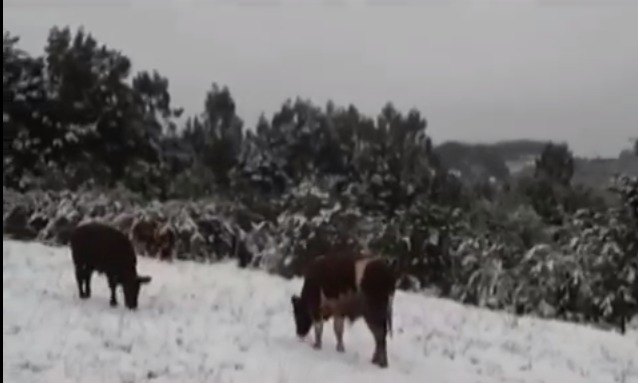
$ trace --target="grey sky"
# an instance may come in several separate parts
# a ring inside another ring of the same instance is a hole
[[[192,114],[202,110],[204,94],[213,81],[230,86],[246,124],[253,125],[261,110],[270,115],[287,98],[299,95],[323,104],[329,97],[341,106],[352,102],[367,114],[376,114],[388,99],[404,111],[417,106],[429,121],[429,131],[437,143],[451,138],[479,142],[515,138],[567,140],[577,154],[615,156],[638,131],[638,0],[561,0],[561,6],[538,5],[559,2],[554,0],[477,1],[467,0],[403,2],[411,5],[365,5],[365,0],[343,0],[341,5],[324,5],[318,0],[278,1],[274,0],[242,2],[202,0],[4,0],[3,27],[22,37],[22,46],[30,51],[42,51],[49,28],[55,25],[85,26],[99,41],[122,50],[133,59],[136,69],[157,69],[170,79],[174,101]]]

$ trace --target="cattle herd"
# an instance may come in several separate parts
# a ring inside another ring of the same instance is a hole
[[[313,259],[308,265],[300,295],[291,296],[292,311],[297,335],[302,338],[314,329],[314,349],[322,348],[323,323],[332,318],[337,343],[336,350],[344,353],[343,335],[345,321],[353,322],[360,318],[364,319],[374,338],[375,346],[372,363],[383,368],[388,366],[386,339],[392,332],[392,305],[396,283],[396,276],[392,267],[381,258],[363,254],[326,254]],[[70,245],[80,299],[88,299],[91,295],[91,278],[94,272],[106,275],[111,293],[110,306],[117,306],[116,289],[121,285],[126,307],[132,310],[137,309],[140,288],[151,281],[151,277],[139,275],[137,271],[136,249],[132,239],[152,235],[160,253],[170,246],[171,236],[156,230],[147,232],[140,227],[132,229],[128,235],[120,229],[101,222],[88,222],[77,226],[71,234]]]

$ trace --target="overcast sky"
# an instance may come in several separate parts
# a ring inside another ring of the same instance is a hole
[[[263,110],[270,116],[286,98],[301,95],[322,104],[330,98],[340,105],[353,103],[365,113],[376,114],[388,99],[403,111],[416,106],[428,119],[430,133],[436,142],[452,139],[480,142],[516,138],[567,140],[578,155],[616,156],[638,132],[638,0],[560,0],[541,0],[481,1],[477,0],[421,1],[395,1],[406,5],[391,5],[385,0],[341,0],[324,0],[254,0],[100,0],[3,0],[3,26],[22,38],[22,47],[32,52],[42,52],[48,31],[53,25],[85,26],[100,41],[123,51],[134,60],[135,69],[157,69],[170,79],[173,100],[192,114],[201,111],[205,93],[213,81],[229,86],[246,124],[252,125]]]

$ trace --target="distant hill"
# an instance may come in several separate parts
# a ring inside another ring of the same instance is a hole
[[[606,185],[614,174],[620,173],[634,175],[638,175],[638,157],[629,151],[625,151],[617,158],[598,158],[594,159],[576,158],[575,173],[572,181],[577,184],[583,184],[588,186],[597,187],[601,185]]]
[[[520,159],[522,157],[536,156],[540,154],[544,147],[551,141],[523,140],[510,140],[508,141],[501,141],[491,144],[486,145],[500,154],[507,161]]]
[[[511,174],[519,172],[527,165],[533,165],[533,161],[541,152],[547,142],[528,140],[516,140],[512,141],[504,141],[488,144],[472,144],[455,141],[445,142],[435,147],[435,152],[447,168],[458,170],[466,178],[472,181],[476,181],[492,177],[503,181],[509,178]]]
[[[523,140],[502,141],[488,144],[474,144],[455,141],[445,142],[435,147],[435,152],[446,167],[459,171],[465,179],[471,182],[486,180],[492,177],[503,182],[512,176],[531,172],[535,160],[549,141]],[[606,185],[614,174],[621,173],[638,175],[638,157],[628,150],[623,152],[616,158],[576,158],[574,183],[597,188]]]

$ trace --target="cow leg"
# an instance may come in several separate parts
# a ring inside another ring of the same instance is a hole
[[[317,350],[322,348],[322,340],[323,320],[320,318],[313,323],[314,328],[315,342],[313,346]]]
[[[367,312],[364,318],[375,339],[375,351],[371,362],[383,368],[388,367],[386,341],[386,334],[387,332],[384,320],[384,316],[379,315],[375,315],[371,312]]]
[[[160,249],[160,255],[163,261],[169,262],[172,261],[171,250],[170,248],[164,248]]]
[[[624,335],[626,333],[627,317],[623,314],[621,314],[619,320],[620,323],[619,324],[620,333]]]
[[[343,343],[344,321],[344,317],[338,316],[334,316],[333,321],[334,331],[336,336],[337,342],[336,350],[339,352],[344,352],[345,348]]]
[[[84,267],[82,266],[76,266],[75,269],[76,280],[79,294],[80,299],[86,299],[87,297],[84,291]]]
[[[85,284],[84,288],[85,298],[90,298],[92,294],[91,291],[91,281],[93,273],[93,270],[87,268],[85,271],[84,278],[84,284]]]
[[[110,306],[114,307],[118,305],[116,295],[117,284],[117,280],[113,277],[109,276],[107,277],[108,281],[109,287],[111,291]]]

